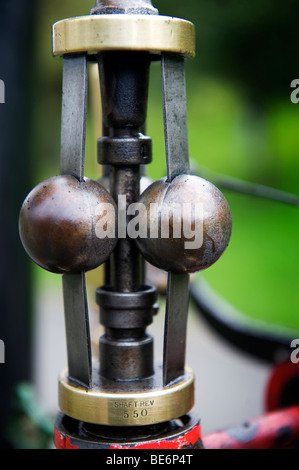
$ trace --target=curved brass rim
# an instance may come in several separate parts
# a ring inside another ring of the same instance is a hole
[[[155,424],[161,422],[170,421],[186,414],[191,410],[194,404],[194,378],[193,373],[187,369],[182,381],[168,387],[144,392],[134,393],[107,393],[94,389],[88,390],[72,383],[68,380],[66,371],[63,372],[59,378],[59,408],[65,414],[77,420],[94,424],[116,426],[135,426]]]
[[[52,26],[53,52],[54,56],[70,53],[83,52],[95,53],[99,51],[116,50],[123,50],[157,52],[169,52],[176,53],[191,57],[195,55],[195,35],[194,26],[191,22],[181,19],[163,16],[149,15],[121,15],[114,14],[110,15],[92,15],[65,19],[57,22]]]

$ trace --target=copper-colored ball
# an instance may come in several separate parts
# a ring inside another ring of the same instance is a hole
[[[170,182],[165,178],[157,181],[147,188],[140,197],[139,202],[145,205],[146,211],[145,220],[140,220],[140,224],[144,224],[147,228],[147,237],[137,237],[136,242],[140,251],[146,260],[158,268],[178,274],[192,273],[206,269],[217,261],[223,253],[227,246],[231,235],[232,223],[230,208],[223,194],[211,183],[199,177],[191,175],[179,175]],[[169,223],[169,237],[163,237],[162,229],[163,219],[160,210],[169,207],[181,208],[168,217]],[[159,228],[158,237],[154,238],[150,236],[152,227],[157,221],[153,219],[155,216],[151,206],[154,202],[158,208]],[[191,206],[193,216],[187,220],[192,231],[187,232],[185,237],[183,227],[186,222],[184,209],[186,202]],[[195,233],[199,244],[193,243],[194,248],[186,248],[189,242],[195,239]],[[177,237],[174,227],[181,223],[181,236]],[[198,212],[195,212],[195,205],[200,208]],[[193,232],[194,238],[190,238]]]
[[[81,183],[74,176],[60,175],[48,179],[39,184],[29,193],[22,206],[19,219],[19,231],[21,240],[26,251],[33,261],[46,270],[56,273],[74,273],[94,269],[104,262],[112,252],[117,242],[116,237],[110,238],[98,238],[96,230],[96,226],[101,217],[111,218],[111,223],[116,223],[117,210],[114,201],[105,189],[95,181],[86,178]],[[103,208],[114,209],[109,213]],[[109,206],[101,206],[102,203],[109,204]]]

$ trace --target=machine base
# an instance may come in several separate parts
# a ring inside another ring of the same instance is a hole
[[[125,449],[202,449],[201,433],[199,420],[190,415],[185,415],[179,419],[168,422],[150,426],[141,426],[129,428],[92,425],[78,421],[63,414],[59,413],[56,418],[54,430],[54,442],[56,449],[104,449],[108,450]]]

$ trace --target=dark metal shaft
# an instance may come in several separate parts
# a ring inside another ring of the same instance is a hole
[[[99,54],[99,67],[105,136],[98,141],[98,152],[99,162],[110,167],[110,192],[118,206],[118,242],[109,262],[109,285],[97,290],[97,297],[100,308],[100,319],[105,328],[105,333],[100,339],[100,374],[108,379],[117,380],[133,380],[147,378],[153,374],[153,340],[146,332],[146,327],[151,323],[155,298],[154,292],[143,286],[143,267],[140,253],[134,241],[127,234],[127,225],[129,221],[127,210],[130,205],[138,201],[140,184],[140,165],[150,161],[150,139],[139,133],[146,120],[150,57],[147,53],[129,52],[125,53],[111,52]]]
[[[158,10],[153,7],[151,0],[97,0],[95,6],[91,9],[91,14],[107,14],[111,13],[124,14],[133,14],[131,13],[140,14],[158,14]]]
[[[121,205],[124,200],[124,213],[130,204],[138,201],[140,181],[140,166],[132,161],[132,151],[136,146],[135,142],[139,134],[139,130],[146,120],[149,73],[149,58],[147,54],[139,53],[115,53],[101,54],[99,58],[99,66],[103,108],[103,121],[106,132],[111,138],[110,147],[102,148],[102,153],[108,153],[106,160],[114,161],[110,166],[110,191],[116,202],[121,198]],[[133,241],[123,233],[118,233],[119,240],[115,252],[112,257],[111,268],[111,280],[115,288],[121,292],[129,292],[138,290],[142,276],[140,269],[141,263],[139,253]],[[120,148],[122,157],[121,162],[115,160],[116,148]],[[127,220],[122,220],[120,224],[125,231]]]
[[[141,284],[143,276],[141,271],[142,267],[139,252],[133,240],[126,236],[125,238],[119,238],[118,243],[112,256],[112,278],[111,280],[117,291],[124,292],[130,292],[137,291]],[[119,212],[121,220],[119,222],[120,231],[124,228],[124,232],[128,221],[126,216],[129,205],[138,201],[139,194],[140,170],[139,166],[132,166],[130,167],[112,167],[110,177],[111,193],[115,200],[122,206]],[[118,235],[126,235],[123,232]]]

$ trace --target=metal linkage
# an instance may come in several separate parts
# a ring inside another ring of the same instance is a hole
[[[88,309],[85,280],[85,275],[83,272],[79,274],[63,274],[63,291],[66,335],[68,364],[68,373],[70,378],[83,384],[89,388],[91,384],[91,356],[90,337]]]
[[[161,60],[162,74],[162,88],[163,104],[164,126],[167,172],[167,177],[168,181],[172,181],[177,175],[189,173],[189,158],[188,137],[187,120],[186,97],[185,68],[184,57],[173,54],[168,54],[164,53]]]
[[[63,57],[63,82],[61,128],[60,173],[75,176],[81,183],[84,177],[84,169],[87,99],[87,60],[86,53],[75,57]],[[69,377],[89,387],[91,383],[91,353],[88,308],[86,294],[85,275],[83,271],[80,274],[63,274],[63,286],[65,321]]]
[[[85,145],[86,131],[87,99],[87,88],[88,84],[87,75],[87,58],[86,54],[81,54],[77,56],[64,56],[63,61],[63,78],[62,101],[61,126],[60,163],[60,174],[72,175],[76,177],[79,181],[83,181],[84,173]]]
[[[172,55],[162,54],[162,90],[165,140],[167,171],[167,180],[170,182],[178,175],[189,173],[189,161],[185,79],[184,58]],[[165,385],[176,379],[180,376],[184,374],[185,364],[186,333],[189,302],[189,274],[178,274],[169,273],[168,278],[164,346],[163,372]]]

